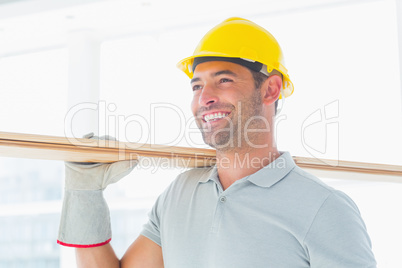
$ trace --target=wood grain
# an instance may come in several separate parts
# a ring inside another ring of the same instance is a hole
[[[0,132],[0,155],[10,157],[68,161],[77,162],[111,162],[134,159],[145,158],[162,158],[166,165],[185,167],[195,167],[210,166],[215,163],[215,151],[208,149],[199,149],[183,147],[133,143],[105,140],[67,138],[63,137],[16,133]],[[162,163],[160,160],[158,161],[153,161],[153,163]]]
[[[144,158],[154,159],[151,162],[156,165],[168,165],[172,167],[201,167],[214,165],[216,162],[216,150],[173,146],[167,146],[152,144],[144,144],[102,140],[69,138],[63,137],[18,133],[0,132],[0,156],[11,157],[54,160],[81,162],[112,162],[124,160]],[[332,160],[302,157],[295,156],[294,159],[298,166],[312,169],[361,173],[378,174],[396,176],[402,176],[402,166],[345,161]]]

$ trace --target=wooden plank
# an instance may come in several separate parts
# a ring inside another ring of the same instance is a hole
[[[145,158],[160,159],[152,162],[157,165],[163,164],[175,167],[197,167],[210,166],[216,163],[216,150],[184,147],[158,145],[87,139],[81,139],[51,136],[18,133],[0,132],[0,156],[26,158],[54,160],[81,162],[112,162],[131,159]],[[367,163],[347,161],[330,160],[295,156],[294,159],[298,166],[310,169],[375,174],[397,176],[402,176],[402,166]]]
[[[301,157],[295,156],[294,160],[298,166],[305,168],[316,169],[321,170],[350,172],[363,173],[385,175],[398,176],[402,176],[402,166],[396,165],[390,165],[371,163],[358,162],[350,161],[334,160],[313,158]]]
[[[210,149],[199,149],[183,147],[133,143],[105,140],[67,138],[63,137],[16,133],[0,132],[0,156],[37,159],[56,160],[78,162],[112,162],[124,160],[143,158],[161,158],[165,161],[151,161],[154,163],[162,163],[166,165],[184,167],[195,167],[210,166],[215,163],[215,151]]]

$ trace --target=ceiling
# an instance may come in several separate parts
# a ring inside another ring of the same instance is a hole
[[[297,12],[331,6],[348,5],[361,2],[375,1],[377,0],[306,0],[302,1],[292,0],[248,0],[246,5],[244,1],[226,0],[217,1],[213,0],[193,1],[183,0],[64,0],[0,0],[0,58],[45,49],[63,46],[68,38],[69,33],[78,31],[87,30],[94,31],[101,39],[111,39],[118,38],[123,36],[155,31],[160,32],[173,28],[193,27],[202,24],[209,24],[213,25],[227,17],[236,16],[246,17],[273,16],[279,14]]]

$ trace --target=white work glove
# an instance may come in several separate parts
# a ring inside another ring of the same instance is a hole
[[[130,173],[137,164],[138,160],[129,160],[105,164],[99,163],[81,163],[65,162],[65,190],[58,238],[57,242],[62,245],[66,246],[83,248],[100,246],[109,243],[111,239],[111,229],[109,208],[103,196],[103,191],[109,184],[117,182],[126,175]],[[91,133],[84,136],[84,138],[98,138]],[[102,137],[99,139],[111,139],[108,137]]]

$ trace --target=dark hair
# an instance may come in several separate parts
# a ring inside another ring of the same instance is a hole
[[[260,89],[261,85],[268,79],[268,76],[260,72],[257,72],[250,69],[251,72],[253,76],[255,87],[256,89]],[[279,99],[275,101],[275,116],[277,112],[278,101]]]
[[[241,58],[225,57],[220,57],[206,56],[204,57],[195,57],[192,65],[192,69],[193,73],[197,65],[205,62],[212,61],[223,61],[235,63],[243,66],[250,70],[253,76],[254,80],[255,88],[259,90],[264,81],[269,77],[259,71],[263,69],[263,64],[259,62],[255,61],[249,61]],[[277,112],[278,101],[277,99],[275,102],[275,116]]]

